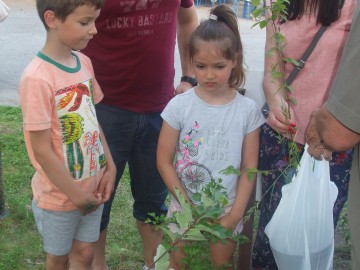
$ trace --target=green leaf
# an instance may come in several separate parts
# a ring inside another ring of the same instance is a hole
[[[262,8],[255,8],[257,9],[253,10],[252,14],[255,18],[260,16],[262,13],[264,9]]]
[[[250,168],[248,169],[247,170],[247,176],[251,181],[255,179],[255,174],[259,172],[258,171],[257,168]]]
[[[300,65],[299,62],[292,58],[284,58],[283,60],[288,63],[290,63],[297,67],[298,66]]]
[[[266,51],[266,57],[273,56],[275,55],[274,52],[275,51],[278,49],[275,47],[273,47],[269,49]],[[273,65],[276,66],[278,65]]]
[[[219,224],[220,223],[215,223],[207,226],[202,224],[200,224],[196,227],[202,231],[207,232],[219,238],[220,239],[226,239],[232,236],[232,232]]]
[[[272,72],[272,77],[275,79],[282,79],[283,77],[283,73],[278,71],[279,70],[273,69]]]
[[[169,266],[169,254],[163,245],[160,244],[157,249],[156,256],[154,257],[155,265],[155,269],[160,270],[167,270]]]
[[[206,222],[216,221],[224,212],[224,208],[220,206],[206,207],[206,208],[202,205],[198,207],[199,212],[199,216],[197,219],[199,222],[203,220],[206,220]]]
[[[262,175],[268,176],[270,172],[270,171],[265,170],[267,171],[263,171],[259,170],[258,173],[260,173]]]
[[[259,22],[259,27],[262,29],[266,27],[268,23],[268,20],[263,20]]]
[[[255,6],[255,7],[260,5],[261,4],[261,0],[251,0],[252,5]]]
[[[289,97],[290,101],[295,105],[299,105],[298,104],[297,100],[293,97]]]
[[[284,42],[285,40],[286,42],[286,39],[284,35],[279,32],[275,32],[274,37],[276,41],[280,44]]]
[[[227,175],[235,174],[239,176],[240,174],[240,169],[238,168],[236,168],[232,165],[231,165],[226,168],[220,171],[220,173]]]
[[[291,93],[294,93],[295,90],[294,89],[291,85],[286,85],[286,89]]]
[[[172,242],[175,242],[176,238],[177,240],[177,235],[179,234],[174,233],[169,229],[167,225],[165,226],[161,226],[161,231],[165,234],[170,238]]]
[[[175,193],[182,208],[181,212],[176,212],[175,211],[174,216],[176,220],[179,225],[180,229],[183,230],[187,229],[189,226],[189,225],[193,219],[191,208],[190,204],[187,202],[185,198],[176,187],[175,189]]]
[[[260,21],[258,21],[254,23],[251,27],[251,29],[255,27],[260,24]],[[261,27],[261,29],[262,29],[262,28]]]
[[[179,212],[174,212],[174,216],[176,220],[179,225],[179,228],[182,230],[184,230],[188,228],[192,220],[192,215],[191,210],[187,209],[183,209],[183,211]]]
[[[188,206],[186,205],[189,205],[185,198],[185,196],[180,192],[178,188],[175,187],[175,194],[179,202],[182,207],[183,208]]]
[[[205,241],[207,240],[201,232],[197,225],[196,227],[189,230],[183,235],[182,240],[195,241]]]
[[[213,204],[214,206],[214,200],[209,197],[205,195],[204,194],[201,198],[201,205],[202,205],[207,208],[208,207],[212,206]]]

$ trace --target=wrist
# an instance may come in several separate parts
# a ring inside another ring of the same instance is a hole
[[[186,82],[190,84],[194,87],[198,85],[196,84],[198,84],[196,79],[192,77],[188,76],[182,76],[180,82]]]

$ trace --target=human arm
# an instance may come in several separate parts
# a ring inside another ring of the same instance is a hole
[[[220,218],[220,224],[226,228],[234,229],[238,223],[243,217],[254,187],[256,179],[256,174],[254,173],[250,179],[247,170],[257,168],[258,159],[259,143],[259,139],[260,129],[258,128],[245,136],[243,143],[241,157],[240,176],[237,187],[235,200],[232,206],[231,210],[229,214]]]
[[[296,123],[295,114],[289,103],[287,96],[287,91],[284,87],[285,83],[285,78],[280,74],[284,75],[284,67],[282,59],[283,57],[280,51],[276,49],[283,44],[276,44],[275,37],[275,26],[271,20],[266,27],[266,35],[265,52],[263,86],[264,93],[269,109],[269,114],[267,122],[274,130],[276,130],[282,134],[287,134],[290,123]],[[267,18],[270,18],[270,12],[267,10]]]
[[[176,188],[184,195],[186,199],[190,202],[190,201],[185,191],[177,174],[174,164],[174,159],[176,147],[179,137],[179,131],[171,127],[164,119],[162,126],[159,137],[158,142],[157,153],[157,157],[156,162],[158,170],[161,176],[169,191],[176,197],[175,188]]]
[[[198,19],[195,7],[193,4],[191,7],[186,8],[180,7],[178,12],[177,35],[178,48],[180,57],[182,76],[187,76],[192,77],[193,75],[191,64],[191,60],[189,54],[188,42],[192,33],[198,25]],[[176,94],[180,94],[193,87],[190,83],[186,82],[180,82],[178,86],[176,87],[175,92]]]
[[[111,195],[114,190],[114,186],[116,175],[116,167],[111,155],[109,147],[100,124],[99,124],[101,140],[102,143],[105,156],[106,164],[106,168],[104,173],[100,181],[99,188],[98,186],[97,193],[101,195],[101,203],[103,203],[109,200]]]
[[[306,130],[306,141],[309,145],[308,150],[309,154],[315,158],[321,160],[323,156],[325,159],[330,160],[331,158],[331,151],[338,152],[344,151],[350,149],[360,142],[360,134],[356,132],[349,129],[342,124],[328,111],[325,104],[319,109],[313,112],[310,121]]]
[[[30,141],[34,153],[34,157],[41,167],[50,181],[71,200],[84,216],[85,215],[97,209],[100,204],[100,200],[92,192],[85,193],[81,190],[78,187],[60,159],[58,157],[52,148],[51,133],[50,129],[46,129],[46,130],[30,131]]]
[[[360,60],[360,49],[359,45],[360,39],[360,16],[358,15],[353,20],[352,27],[343,52],[338,72],[332,87],[327,103],[318,110],[313,113],[306,131],[306,141],[309,145],[308,152],[316,158],[321,160],[321,149],[327,148],[331,151],[342,151],[350,149],[360,142],[360,112],[358,91],[359,87],[358,64]],[[326,159],[328,157],[323,155]]]

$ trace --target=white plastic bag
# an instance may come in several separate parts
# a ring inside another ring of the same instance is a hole
[[[0,22],[4,20],[8,15],[9,13],[9,7],[1,0],[0,1]]]
[[[306,145],[297,173],[293,178],[291,183],[283,186],[282,191],[282,197],[278,206],[272,218],[266,227],[265,232],[269,239],[270,243],[277,265],[280,270],[324,270],[332,269],[332,264],[334,245],[333,206],[337,196],[338,190],[334,183],[330,181],[329,162],[324,160],[322,161],[317,161],[308,154]]]

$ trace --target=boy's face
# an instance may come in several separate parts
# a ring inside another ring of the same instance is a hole
[[[85,48],[89,42],[97,32],[95,25],[95,22],[101,11],[94,6],[88,5],[83,5],[78,7],[70,14],[67,17],[64,21],[58,20],[58,25],[57,32],[59,40],[65,45],[75,50],[80,50]]]

